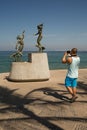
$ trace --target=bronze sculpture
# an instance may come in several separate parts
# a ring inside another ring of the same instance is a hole
[[[14,58],[15,62],[20,61],[21,61],[21,58],[23,54],[22,53],[24,46],[24,40],[23,42],[24,38],[24,36],[25,30],[24,32],[23,30],[22,35],[18,35],[17,37],[17,41],[15,49],[17,50],[17,52],[12,54],[11,57]]]
[[[38,35],[36,47],[40,48],[39,49],[39,52],[41,52],[46,48],[42,46],[40,42],[43,36],[42,35],[43,24],[38,24],[40,25],[37,25],[38,32],[34,35]]]
[[[17,39],[16,50],[20,53],[22,53],[23,47],[24,49],[24,40],[23,42],[24,36],[24,32],[26,31],[23,31],[21,36],[19,35],[18,34]]]

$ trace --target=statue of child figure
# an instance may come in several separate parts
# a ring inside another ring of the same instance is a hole
[[[24,40],[23,42],[24,38],[24,36],[25,30],[24,32],[23,30],[22,35],[18,35],[17,37],[17,41],[15,49],[17,50],[17,52],[12,54],[11,57],[13,57],[16,62],[19,61],[21,61],[22,53],[24,46]]]

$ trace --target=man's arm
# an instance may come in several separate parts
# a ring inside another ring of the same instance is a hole
[[[67,54],[67,52],[65,52],[62,58],[62,63],[65,63],[63,64],[68,63],[68,64],[72,63],[72,57],[68,57]]]

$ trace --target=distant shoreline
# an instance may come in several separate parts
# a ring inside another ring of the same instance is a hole
[[[50,71],[51,70],[56,70],[67,69],[68,66],[64,64],[62,64],[61,59],[64,53],[64,51],[47,51],[48,61]],[[11,68],[11,64],[13,61],[14,60],[9,57],[13,52],[9,51],[0,51],[0,73],[2,73],[9,72]],[[87,67],[87,58],[86,55],[87,57],[87,53],[85,50],[84,52],[82,51],[80,52],[79,50],[78,55],[79,55],[81,60],[79,68],[82,69],[86,69]],[[24,51],[23,53],[23,57],[22,58],[23,62],[28,61],[28,53],[33,53],[29,51]]]

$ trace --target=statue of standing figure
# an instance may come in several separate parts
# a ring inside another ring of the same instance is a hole
[[[40,25],[37,25],[38,32],[34,35],[38,35],[36,47],[40,48],[39,49],[39,52],[41,52],[46,48],[42,46],[40,42],[43,36],[42,35],[43,24],[38,24]]]
[[[15,62],[20,61],[21,61],[21,58],[23,54],[22,53],[24,46],[24,40],[23,42],[24,38],[24,36],[25,30],[24,32],[23,30],[22,35],[18,35],[17,37],[17,41],[15,49],[17,50],[17,52],[12,54],[11,57],[14,58]]]
[[[23,42],[24,36],[24,32],[26,31],[23,31],[21,37],[19,34],[17,37],[16,49],[21,55],[22,53],[22,51],[24,47],[24,40]]]

